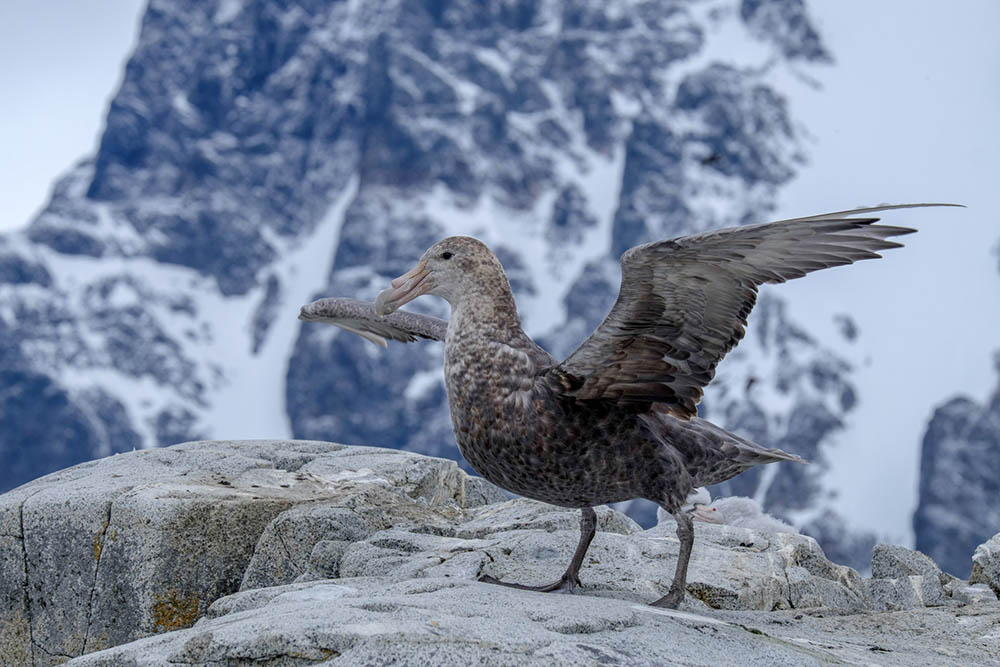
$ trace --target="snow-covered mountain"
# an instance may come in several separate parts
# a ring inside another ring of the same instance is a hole
[[[440,345],[422,344],[379,349],[353,336],[295,320],[299,305],[326,294],[371,298],[441,236],[457,233],[476,235],[495,249],[510,274],[526,329],[558,356],[572,350],[604,316],[618,289],[618,254],[639,242],[767,219],[777,191],[803,164],[802,128],[785,95],[810,81],[803,73],[831,60],[800,0],[479,2],[473,0],[363,3],[152,0],[96,155],[84,160],[56,185],[51,201],[28,229],[0,239],[0,491],[69,464],[118,451],[201,438],[299,437],[391,446],[457,458],[444,398]],[[857,400],[849,351],[858,334],[848,314],[837,320],[838,340],[819,339],[777,293],[760,299],[746,340],[722,365],[703,406],[703,415],[762,442],[808,457],[813,466],[778,465],[752,471],[713,491],[756,496],[769,510],[818,537],[834,560],[866,563],[875,536],[860,534],[827,505],[832,491],[825,481],[832,434],[843,426]],[[412,306],[446,316],[445,304],[422,300]],[[652,520],[654,509],[636,502],[631,513]]]

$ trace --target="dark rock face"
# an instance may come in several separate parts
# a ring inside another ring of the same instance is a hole
[[[832,59],[810,21],[803,0],[743,0],[740,7],[741,16],[749,28],[758,38],[770,41],[776,45],[786,58],[819,61],[831,61]]]
[[[968,577],[971,567],[970,552],[997,532],[1000,521],[1000,448],[1000,392],[996,392],[987,404],[981,405],[967,398],[954,398],[936,410],[929,424],[923,440],[921,458],[919,503],[913,518],[917,549],[933,558],[945,571],[962,578]]]
[[[45,375],[28,371],[3,370],[0,374],[3,390],[0,396],[0,426],[5,434],[2,451],[5,464],[3,468],[2,481],[4,488],[11,488],[32,479],[51,465],[64,466],[72,465],[92,458],[97,453],[87,450],[81,450],[72,444],[94,440],[94,434],[78,407],[73,405],[65,390],[57,386]],[[42,443],[55,443],[53,447]]]
[[[0,255],[0,284],[18,284],[35,283],[43,287],[49,287],[51,283],[51,276],[43,264],[32,262],[15,254]]]
[[[202,437],[229,437],[249,422],[268,433],[388,446],[457,458],[441,380],[441,349],[433,345],[394,346],[380,354],[361,340],[319,327],[293,325],[298,305],[321,294],[370,298],[443,235],[472,233],[494,246],[510,274],[527,329],[557,355],[569,353],[602,319],[617,295],[619,253],[644,241],[767,219],[776,191],[794,175],[803,157],[794,111],[763,68],[717,40],[722,22],[773,48],[769,64],[824,62],[830,59],[799,0],[746,0],[711,9],[663,0],[618,7],[576,0],[539,2],[240,3],[151,0],[120,90],[111,104],[97,155],[70,170],[27,233],[0,241],[0,371],[7,373],[2,420],[7,434],[0,469],[16,470],[0,487],[119,448],[157,446]],[[769,445],[784,447],[818,462],[807,470],[787,465],[773,475],[756,472],[734,480],[724,492],[763,493],[772,512],[789,513],[820,503],[825,442],[857,400],[847,364],[815,342],[773,298],[763,300],[753,318],[759,348],[732,355],[707,399],[705,415]],[[25,455],[27,442],[49,442],[62,453]],[[444,304],[428,300],[412,307],[447,317]]]
[[[704,71],[687,77],[678,88],[676,102],[678,109],[699,114],[705,121],[705,130],[691,133],[690,137],[704,148],[703,165],[726,176],[738,176],[749,184],[764,183],[780,184],[788,180],[793,174],[792,166],[779,152],[782,143],[793,137],[784,100],[772,89],[764,85],[746,86],[742,73],[737,69],[721,65],[713,65]],[[731,141],[737,137],[741,138],[739,142]]]
[[[151,256],[159,262],[190,267],[216,278],[220,292],[225,295],[236,295],[243,294],[256,285],[257,270],[273,261],[275,250],[263,239],[259,230],[241,226],[234,216],[217,216],[202,212],[195,218],[184,216],[166,216],[152,224],[162,234],[163,242],[152,244]]]
[[[105,251],[104,245],[101,241],[86,233],[75,229],[52,227],[41,225],[35,225],[29,232],[29,236],[34,242],[48,246],[60,253],[68,255],[84,255],[96,258],[101,257]]]
[[[99,389],[92,390],[83,395],[74,395],[43,374],[28,370],[0,369],[0,431],[4,436],[0,441],[0,459],[5,463],[0,469],[0,488],[9,489],[29,481],[46,472],[122,451],[129,451],[141,445],[140,437],[133,429],[122,405],[115,397]]]

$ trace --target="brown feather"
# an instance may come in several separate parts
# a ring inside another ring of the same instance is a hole
[[[900,247],[899,243],[885,239],[914,232],[909,228],[874,224],[879,220],[866,214],[890,209],[940,205],[940,204],[881,206],[726,229],[638,246],[622,255],[622,280],[618,300],[602,324],[560,367],[561,371],[582,379],[579,388],[558,390],[586,401],[603,398],[650,403],[650,409],[685,419],[693,417],[706,385],[713,379],[717,364],[744,337],[748,316],[756,301],[758,285],[795,279],[817,270],[880,257],[877,251]]]

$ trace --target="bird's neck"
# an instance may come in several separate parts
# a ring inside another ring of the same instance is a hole
[[[486,434],[460,430],[471,424],[482,426],[500,418],[501,413],[511,418],[511,410],[521,410],[527,405],[531,379],[535,374],[535,362],[530,353],[533,345],[522,329],[513,298],[509,293],[505,296],[484,298],[469,294],[453,307],[446,334],[444,356],[445,383],[457,436],[461,447],[471,439],[484,438]],[[470,461],[475,467],[483,464],[472,451]]]
[[[457,297],[448,299],[453,309],[449,321],[449,331],[453,326],[456,331],[466,330],[470,334],[473,330],[483,333],[490,332],[495,340],[503,340],[505,332],[521,332],[521,324],[510,283],[497,263],[497,271],[477,274],[477,280],[466,282]]]
[[[512,293],[508,290],[497,290],[493,293],[468,293],[456,304],[454,304],[449,322],[449,331],[468,333],[475,331],[499,341],[521,332],[521,324]]]

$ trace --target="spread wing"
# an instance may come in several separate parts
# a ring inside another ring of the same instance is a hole
[[[387,347],[387,339],[403,342],[415,342],[418,337],[438,341],[443,340],[446,334],[448,321],[431,316],[400,310],[386,316],[380,316],[375,313],[374,304],[354,299],[344,298],[323,298],[302,307],[299,316],[299,320],[329,323],[356,334],[382,347]]]
[[[694,416],[705,386],[713,379],[717,364],[744,336],[748,316],[756,300],[760,283],[779,283],[822,269],[880,257],[877,251],[901,246],[888,238],[916,231],[908,228],[874,224],[879,219],[868,215],[882,210],[944,204],[910,204],[857,209],[769,223],[725,229],[638,246],[621,256],[622,276],[619,298],[601,325],[572,355],[545,376],[553,391],[582,400],[605,399],[648,405],[651,409],[685,419]]]

